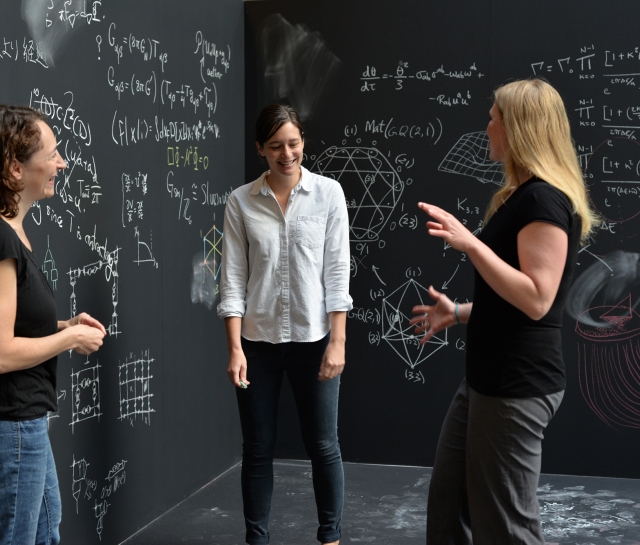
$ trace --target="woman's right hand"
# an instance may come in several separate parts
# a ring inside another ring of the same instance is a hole
[[[416,326],[415,330],[418,335],[424,332],[424,336],[420,340],[421,345],[428,342],[431,337],[440,331],[456,324],[455,312],[456,304],[445,295],[437,291],[431,285],[429,288],[429,294],[432,299],[436,301],[435,305],[418,305],[413,308],[413,314],[417,315],[409,321],[411,326]]]
[[[233,385],[239,388],[246,388],[250,383],[247,379],[247,361],[243,351],[241,350],[232,350],[230,353],[227,371],[229,378]],[[244,387],[241,385],[244,383]]]
[[[70,326],[67,328],[74,337],[75,343],[73,350],[78,353],[84,355],[90,354],[96,351],[102,346],[105,333],[97,327],[81,324],[80,324]]]

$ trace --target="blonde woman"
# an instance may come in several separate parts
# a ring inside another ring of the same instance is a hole
[[[565,370],[562,357],[561,330],[563,309],[580,246],[587,238],[595,222],[573,144],[564,104],[556,90],[540,79],[512,82],[496,89],[487,129],[491,159],[504,163],[505,183],[490,202],[482,232],[476,238],[455,217],[434,205],[419,202],[419,207],[433,219],[427,222],[428,234],[444,239],[450,246],[468,255],[476,270],[473,303],[458,304],[430,287],[434,305],[415,306],[413,323],[425,342],[442,329],[463,323],[467,324],[466,376],[453,399],[441,431],[430,486],[427,514],[427,542],[431,544],[544,544],[536,492],[540,471],[542,434],[561,402],[565,387]]]

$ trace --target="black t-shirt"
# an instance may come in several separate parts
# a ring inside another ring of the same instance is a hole
[[[30,251],[25,247],[14,230],[7,222],[0,218],[0,261],[11,257],[17,261],[17,308],[14,335],[18,337],[38,338],[53,334],[58,331],[56,307],[52,290]],[[11,420],[16,421],[33,419],[45,416],[48,411],[57,410],[56,379],[57,358],[55,357],[32,368],[0,374],[0,420]]]
[[[565,388],[565,369],[562,356],[561,335],[562,318],[565,300],[571,282],[580,245],[581,219],[573,214],[572,206],[566,195],[546,182],[534,177],[518,187],[510,197],[495,213],[478,237],[504,261],[519,270],[517,239],[520,229],[533,222],[543,222],[556,225],[568,234],[568,254],[558,292],[549,312],[541,320],[535,321],[496,294],[476,271],[473,304],[467,331],[467,382],[474,390],[485,395],[501,397],[537,397],[561,391]]]

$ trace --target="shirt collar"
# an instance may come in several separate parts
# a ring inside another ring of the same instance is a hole
[[[311,174],[305,167],[301,166],[301,177],[299,182],[292,190],[294,194],[298,192],[301,189],[308,193],[312,192]],[[267,195],[269,194],[270,188],[266,180],[266,178],[270,171],[265,171],[256,181],[250,192],[251,195],[256,195],[260,193]]]

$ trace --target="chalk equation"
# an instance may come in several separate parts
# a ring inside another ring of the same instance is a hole
[[[375,65],[367,65],[359,78],[362,83],[360,92],[370,92],[378,90],[383,83],[387,80],[392,83],[396,91],[402,91],[409,82],[433,82],[438,79],[447,78],[458,80],[462,80],[474,78],[482,78],[486,75],[477,69],[475,62],[463,69],[453,70],[442,65],[434,69],[413,69],[408,61],[399,60],[394,70],[387,72],[380,72]],[[446,106],[458,105],[469,105],[471,98],[470,92],[466,90],[451,97],[444,94],[438,94],[428,98]]]

